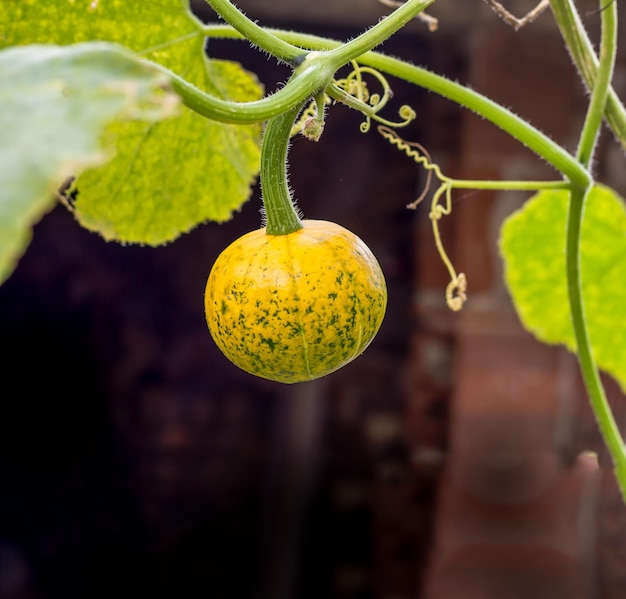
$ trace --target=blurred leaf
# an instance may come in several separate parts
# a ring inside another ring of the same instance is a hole
[[[531,198],[522,208],[507,219],[502,227],[500,245],[505,262],[505,279],[522,323],[539,339],[547,343],[563,343],[572,351],[577,350],[568,302],[565,259],[566,220],[569,195],[568,191],[544,191]],[[582,228],[581,259],[584,301],[593,351],[599,366],[616,378],[626,392],[626,212],[623,200],[612,190],[603,186],[595,186],[588,199]]]
[[[249,198],[259,168],[260,150],[260,125],[239,126],[212,122],[181,106],[178,117],[159,123],[114,122],[106,130],[106,144],[117,147],[117,156],[107,164],[82,174],[75,183],[78,193],[75,209],[76,218],[84,226],[102,234],[106,239],[155,245],[167,242],[207,220],[225,221]],[[208,92],[224,99],[243,101],[260,99],[264,91],[255,78],[235,63],[206,60],[203,49],[204,41],[192,21],[187,9],[188,3],[180,0],[162,0],[155,2],[120,0],[19,0],[3,6],[1,18],[12,25],[0,28],[0,45],[50,41],[60,43],[100,39],[118,42],[167,67]]]
[[[178,235],[207,220],[226,221],[249,195],[259,163],[259,129],[255,127],[228,126],[204,119],[185,109],[179,118],[156,123],[115,123],[106,133],[117,140],[118,154],[106,167],[86,172],[77,180],[78,196],[75,215],[83,226],[98,231],[107,239],[156,245],[175,239]],[[255,97],[259,89],[241,70],[237,64],[221,61],[207,61],[212,76],[207,78],[207,87],[219,84],[226,97],[243,100]],[[204,66],[202,61],[195,61],[201,70]]]
[[[175,95],[162,91],[167,82],[162,74],[121,47],[103,43],[87,43],[71,46],[26,46],[0,50],[0,216],[0,283],[11,274],[30,239],[32,225],[55,204],[55,192],[69,176],[107,160],[109,155],[101,143],[101,134],[106,125],[114,119],[144,119],[152,121],[171,115],[178,103]]]
[[[0,19],[0,47],[38,43],[66,44],[96,40],[116,42],[185,76],[184,70],[178,69],[189,56],[190,50],[195,51],[199,37],[187,13],[187,3],[180,0],[163,0],[153,1],[135,0],[13,0],[3,3]]]

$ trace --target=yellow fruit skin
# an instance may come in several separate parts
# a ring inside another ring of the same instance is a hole
[[[205,291],[205,310],[208,327],[217,345],[231,361],[245,371],[264,378],[285,383],[301,382],[324,376],[340,368],[361,354],[369,344],[379,329],[386,310],[387,292],[383,273],[372,252],[357,236],[337,224],[325,221],[304,220],[302,229],[287,235],[270,236],[261,228],[240,237],[221,253],[210,272]]]

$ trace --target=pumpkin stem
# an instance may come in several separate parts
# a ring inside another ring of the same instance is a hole
[[[287,163],[287,155],[292,127],[303,105],[299,104],[294,107],[268,121],[263,138],[261,153],[260,177],[263,203],[266,217],[266,234],[271,235],[286,235],[301,229],[303,225],[300,219],[288,184]]]

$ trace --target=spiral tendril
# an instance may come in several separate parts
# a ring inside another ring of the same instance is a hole
[[[433,162],[429,153],[422,145],[416,142],[408,142],[403,139],[394,131],[388,127],[380,125],[376,128],[380,134],[395,147],[404,153],[427,171],[427,180],[424,188],[416,200],[406,206],[410,209],[415,209],[425,198],[430,190],[433,175],[438,179],[440,184],[433,194],[429,215],[431,221],[435,243],[439,254],[450,275],[450,281],[446,288],[445,296],[448,307],[455,312],[461,310],[467,298],[467,280],[464,273],[457,273],[442,243],[439,225],[440,218],[452,214],[452,180],[441,172],[440,166]],[[446,199],[444,203],[439,203],[442,198]]]
[[[365,119],[360,126],[361,132],[366,133],[371,129],[371,120],[396,128],[406,126],[417,117],[416,112],[408,105],[401,106],[399,110],[400,121],[394,122],[381,117],[379,113],[383,110],[393,95],[392,89],[384,75],[375,69],[360,65],[355,61],[351,61],[352,71],[344,78],[336,80],[330,87],[334,99],[340,101],[364,114]],[[374,78],[380,85],[383,93],[374,93],[370,92],[367,81],[362,77],[368,75]]]

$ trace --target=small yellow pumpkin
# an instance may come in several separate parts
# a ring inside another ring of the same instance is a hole
[[[303,220],[301,229],[285,235],[268,235],[264,228],[243,235],[223,251],[213,266],[208,278],[204,300],[207,324],[213,339],[228,359],[245,371],[264,378],[285,383],[301,382],[324,376],[340,368],[360,355],[369,344],[379,329],[386,310],[387,292],[383,273],[374,255],[361,239],[343,227],[329,221]]]

